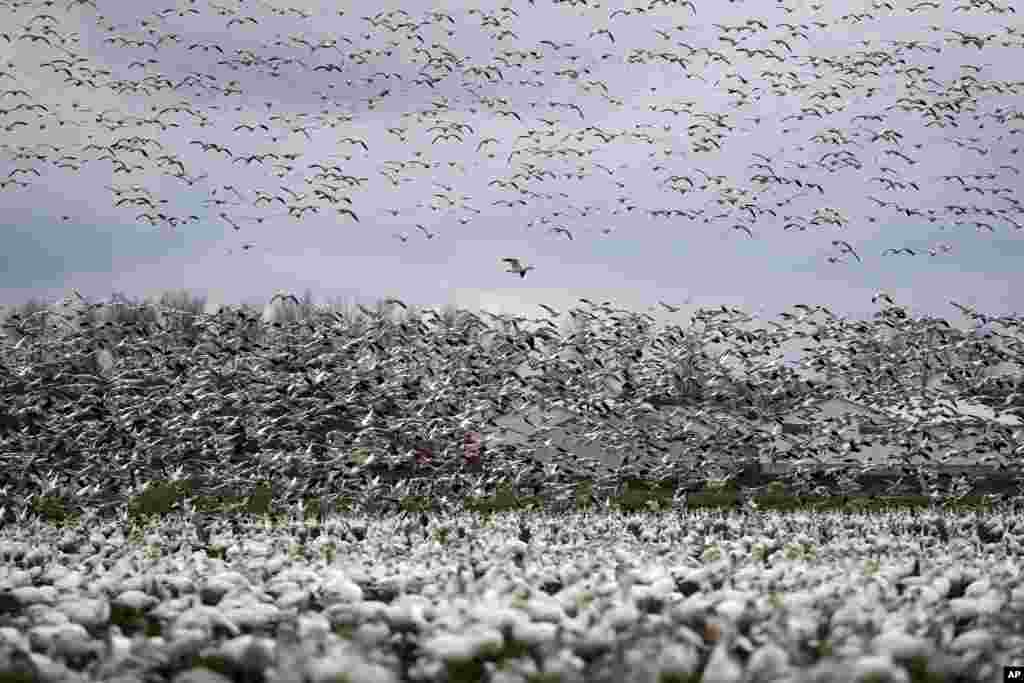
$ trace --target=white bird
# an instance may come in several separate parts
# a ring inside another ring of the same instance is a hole
[[[743,667],[730,650],[736,636],[731,633],[722,635],[717,641],[703,672],[702,680],[717,683],[731,683],[743,679]]]
[[[272,303],[278,299],[280,299],[283,301],[291,301],[297,305],[300,305],[300,302],[296,296],[292,294],[278,293],[272,297],[271,302]]]
[[[509,264],[509,268],[504,272],[518,273],[521,278],[525,278],[526,273],[530,270],[536,269],[534,266],[524,266],[518,258],[502,258],[501,260]]]
[[[895,305],[893,300],[887,293],[883,292],[879,292],[872,297],[872,303],[877,304],[879,300],[883,300],[891,305]]]
[[[426,227],[421,224],[416,224],[416,227],[423,232],[427,239],[433,239],[438,233],[433,233],[429,231]]]
[[[852,255],[856,258],[858,262],[861,262],[861,259],[852,246],[847,242],[843,240],[832,240],[833,247],[834,246],[840,247],[842,252]]]
[[[374,423],[375,413],[374,408],[371,407],[370,411],[367,414],[360,422],[360,426],[366,428],[370,427]]]

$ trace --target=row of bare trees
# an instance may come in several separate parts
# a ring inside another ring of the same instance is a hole
[[[35,297],[23,303],[5,306],[0,312],[0,332],[14,344],[26,336],[37,337],[90,328],[101,331],[99,336],[112,344],[117,344],[118,330],[157,325],[164,330],[187,334],[195,329],[199,316],[211,310],[205,296],[193,294],[186,290],[166,291],[158,297],[141,300],[129,298],[117,291],[105,302],[92,302],[77,294],[56,303],[49,303]],[[323,313],[337,317],[357,328],[372,315],[380,315],[398,322],[416,317],[419,309],[411,304],[407,310],[390,305],[384,297],[367,306],[337,297],[316,305],[311,291],[307,289],[297,303],[276,297],[269,303],[261,304],[251,300],[229,307],[250,318],[283,325],[308,320]],[[459,317],[455,305],[448,305],[438,313],[444,319],[453,322]]]
[[[900,321],[901,334],[888,339],[871,336],[851,336],[857,340],[832,354],[837,364],[818,368],[819,374],[856,392],[857,388],[846,377],[870,377],[875,389],[890,384],[919,383],[922,389],[938,375],[979,388],[979,400],[992,406],[1000,403],[1024,406],[1024,387],[1019,376],[982,378],[996,364],[1019,355],[1016,348],[1006,348],[1004,354],[982,354],[972,347],[999,348],[992,340],[951,326],[940,318],[921,317],[908,327]],[[130,330],[162,330],[189,339],[199,335],[202,314],[213,311],[206,297],[177,289],[140,302],[115,291],[106,302],[91,302],[77,293],[54,304],[35,299],[0,310],[0,337],[5,345],[17,345],[24,337],[77,334],[91,327],[92,337],[108,354]],[[276,328],[289,327],[326,315],[344,323],[357,334],[374,319],[386,319],[400,325],[421,319],[422,310],[415,305],[397,305],[383,297],[368,305],[336,297],[318,305],[308,288],[300,297],[276,296],[266,303],[252,299],[230,308],[252,323],[246,327],[250,342],[259,343]],[[670,376],[661,377],[655,387],[644,387],[652,404],[665,406],[713,400],[709,377],[720,375],[705,335],[700,335],[699,320],[688,328],[672,327],[670,339],[679,363]],[[595,319],[561,315],[558,334],[573,341],[576,348],[599,346],[608,341],[609,352],[601,359],[609,369],[627,370],[624,376],[641,375],[642,350],[608,337],[609,331],[596,324]],[[738,372],[735,385],[720,389],[741,403],[764,396],[749,378]],[[774,369],[775,376],[762,378],[774,383],[783,382],[790,398],[800,394],[805,375]],[[449,304],[436,313],[445,325],[454,328],[465,315],[476,315]],[[902,358],[900,377],[880,371],[889,355]],[[969,362],[957,362],[948,352],[952,340],[970,357]],[[815,323],[807,321],[807,341],[815,339]],[[635,329],[632,334],[639,344],[649,330]],[[639,388],[627,380],[620,389],[627,394]],[[942,358],[932,356],[928,350],[945,347]],[[907,363],[907,347],[921,350]],[[843,321],[843,326],[863,324],[856,321]],[[617,328],[617,335],[632,333]]]

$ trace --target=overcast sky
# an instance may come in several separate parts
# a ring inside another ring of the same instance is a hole
[[[737,306],[772,318],[795,303],[824,304],[837,314],[863,316],[877,310],[870,300],[880,289],[914,310],[963,322],[949,299],[995,314],[1015,314],[1024,285],[1024,257],[1016,202],[1024,118],[1016,119],[1023,40],[994,3],[954,12],[957,0],[934,10],[903,0],[874,11],[867,2],[721,2],[655,7],[633,0],[597,7],[540,0],[472,3],[434,3],[446,16],[424,12],[425,3],[251,2],[96,2],[98,9],[81,2],[0,7],[0,22],[11,39],[0,40],[2,144],[0,178],[30,183],[0,189],[0,304],[65,297],[73,288],[96,300],[118,291],[140,299],[182,287],[227,305],[310,288],[317,300],[398,297],[409,303],[543,316],[537,302],[563,309],[585,296],[683,323],[697,306]],[[96,147],[134,136],[152,139],[115,150],[121,162],[144,167],[124,174]],[[256,206],[257,189],[318,210],[294,219],[280,201]],[[288,172],[245,156],[298,153]],[[144,194],[118,191],[133,184],[148,188],[157,208],[115,202]],[[317,176],[312,164],[336,165],[359,186]],[[504,256],[535,266],[523,278],[505,271]],[[352,204],[313,195],[326,184],[338,186]],[[759,184],[752,176],[767,173],[755,153],[769,156],[776,181]],[[427,130],[454,123],[470,125],[455,139],[431,141],[454,128]],[[841,225],[813,222],[826,208],[844,216]],[[824,103],[834,113],[785,118]],[[175,217],[177,225],[136,219],[142,213]],[[150,76],[149,95],[122,87]],[[858,167],[818,164],[827,152]],[[98,86],[68,84],[61,68]],[[772,50],[782,61],[763,54],[746,57],[739,48]],[[964,35],[982,37],[985,49],[958,43]],[[526,163],[559,175],[527,177]],[[657,306],[658,300],[685,306],[674,316]],[[683,209],[691,215],[651,216],[658,209]],[[240,123],[268,125],[272,131],[235,129]],[[125,121],[112,131],[96,122],[102,111],[106,122]],[[155,111],[177,102],[193,112]],[[229,155],[189,142],[223,144]],[[21,145],[43,157],[16,158]],[[157,73],[178,86],[158,90]],[[588,125],[610,133],[605,143]],[[364,139],[369,150],[340,138]],[[44,104],[47,112],[14,106]],[[722,113],[731,131],[713,122]]]

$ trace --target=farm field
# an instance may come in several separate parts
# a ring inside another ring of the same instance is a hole
[[[330,516],[325,519],[234,519],[185,513],[131,526],[89,518],[59,527],[36,523],[0,531],[0,620],[31,635],[5,639],[0,669],[50,680],[73,675],[99,680],[161,676],[232,680],[259,675],[263,680],[458,681],[501,680],[588,682],[666,680],[743,681],[820,680],[999,681],[1005,666],[1024,664],[1024,587],[1020,573],[1024,526],[1019,514],[794,512],[697,510],[671,513],[572,512],[553,515],[531,512]]]
[[[786,476],[753,471],[743,457],[793,436],[790,447],[820,460],[867,435],[927,454],[934,441],[1005,450],[1016,442],[1016,425],[978,417],[876,424],[831,409],[844,404],[833,385],[805,384],[765,430],[709,410],[667,430],[640,399],[637,420],[619,391],[599,390],[574,362],[534,379],[532,400],[578,405],[559,425],[601,437],[607,451],[635,437],[654,451],[677,438],[693,459],[589,463],[542,423],[515,444],[501,442],[503,424],[482,410],[480,384],[439,381],[442,398],[409,390],[406,348],[419,345],[409,329],[385,320],[332,328],[336,341],[315,345],[297,324],[256,338],[256,329],[224,335],[237,312],[194,318],[195,327],[169,331],[140,307],[134,323],[105,327],[122,335],[116,345],[90,331],[26,336],[5,351],[5,396],[17,398],[4,420],[5,501],[0,532],[0,618],[16,634],[1,652],[0,672],[44,679],[167,676],[311,680],[451,681],[844,680],[993,680],[1007,665],[1024,663],[1024,590],[1020,575],[1024,530],[1007,458],[991,491],[981,476],[931,477],[924,465],[907,466],[902,483],[856,464],[827,482],[798,464]],[[400,359],[381,374],[369,353]],[[460,378],[456,360],[433,373]],[[586,419],[596,396],[606,416]],[[508,386],[496,380],[490,388],[508,401]],[[554,447],[548,463],[530,455]]]
[[[628,0],[489,0],[369,4],[298,0],[4,0],[0,1],[0,683],[988,683],[1024,670],[1024,319],[1021,67],[1024,31],[1013,3],[997,0]]]

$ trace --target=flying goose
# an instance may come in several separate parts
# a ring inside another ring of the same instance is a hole
[[[502,258],[501,260],[509,264],[509,268],[504,272],[517,273],[524,279],[526,274],[529,270],[535,269],[535,267],[530,265],[524,266],[518,258]]]

